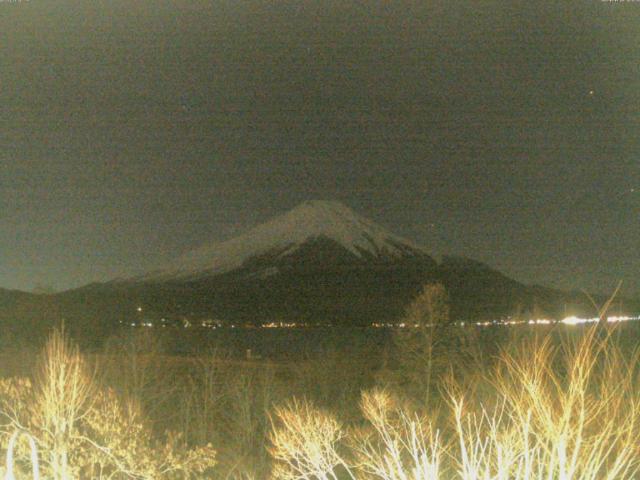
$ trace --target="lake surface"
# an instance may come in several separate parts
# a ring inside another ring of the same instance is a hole
[[[392,346],[394,337],[399,329],[391,328],[305,327],[307,328],[224,328],[210,329],[204,328],[172,329],[149,328],[146,333],[159,336],[168,353],[183,355],[202,354],[217,350],[236,358],[245,358],[249,349],[253,356],[282,361],[321,356],[337,352],[350,354],[381,355]],[[580,334],[590,326],[582,325],[557,325],[477,326],[465,326],[466,333],[471,333],[475,342],[492,343],[505,340],[511,337],[520,338],[552,332],[557,338],[570,338]],[[619,340],[627,346],[634,346],[640,343],[640,322],[628,322],[616,326],[614,331]],[[120,333],[126,335],[127,330]]]

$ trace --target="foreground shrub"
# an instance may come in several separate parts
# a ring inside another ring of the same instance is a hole
[[[291,480],[298,479],[337,480],[339,467],[343,467],[348,470],[348,466],[339,453],[341,442],[345,435],[343,427],[332,414],[318,409],[306,400],[300,401],[294,400],[281,407],[276,408],[275,415],[274,427],[271,437],[272,446],[270,451],[276,462],[273,473],[273,478]]]
[[[42,366],[34,381],[27,378],[9,378],[0,381],[0,414],[4,420],[0,428],[4,449],[15,431],[22,431],[35,441],[39,453],[43,478],[65,480],[80,478],[136,478],[140,479],[165,478],[192,478],[215,464],[215,451],[209,446],[193,449],[187,448],[178,435],[168,433],[166,439],[155,440],[139,409],[131,402],[124,404],[111,390],[98,388],[84,358],[65,336],[63,332],[55,331],[45,347]],[[27,454],[18,452],[14,459],[18,467],[29,460]]]
[[[637,353],[625,354],[609,332],[601,325],[586,330],[578,340],[554,344],[550,335],[540,342],[529,340],[511,349],[505,349],[495,367],[472,380],[450,381],[446,389],[449,400],[448,415],[441,416],[425,410],[422,415],[413,414],[388,392],[376,390],[363,394],[361,407],[366,424],[357,428],[345,428],[330,414],[315,409],[307,403],[294,402],[276,412],[279,421],[274,427],[272,454],[276,462],[275,477],[285,479],[334,479],[337,466],[343,467],[351,478],[394,480],[460,479],[465,480],[569,480],[632,479],[640,472],[640,372]],[[338,454],[343,443],[352,446],[345,456]]]
[[[625,355],[611,335],[602,325],[586,329],[581,339],[555,346],[549,337],[532,346],[531,341],[522,344],[512,353],[503,353],[497,368],[486,380],[493,386],[493,393],[487,398],[477,400],[460,394],[452,400],[460,447],[458,458],[460,477],[467,479],[578,479],[583,480],[635,478],[640,466],[640,399],[638,353]]]
[[[353,450],[355,454],[355,468],[368,478],[391,479],[437,479],[439,475],[442,449],[438,434],[426,418],[421,418],[415,414],[411,414],[399,404],[399,400],[386,390],[374,390],[362,394],[361,409],[370,427],[354,434]]]

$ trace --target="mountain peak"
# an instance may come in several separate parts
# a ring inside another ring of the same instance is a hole
[[[354,211],[339,201],[323,200],[309,200],[297,205],[297,206],[281,215],[266,223],[270,223],[279,219],[292,221],[296,224],[291,226],[297,230],[313,228],[314,227],[331,229],[332,226],[336,226],[345,223],[351,223],[362,218]]]
[[[285,213],[255,227],[243,234],[227,241],[204,245],[180,257],[165,268],[142,278],[150,280],[192,277],[204,274],[211,275],[227,272],[239,267],[248,260],[269,253],[278,252],[278,257],[289,255],[311,240],[325,238],[337,243],[357,258],[370,257],[400,258],[410,255],[426,255],[420,247],[409,241],[393,234],[384,228],[358,214],[340,202],[328,200],[310,200],[302,203]]]
[[[281,217],[297,218],[299,217],[307,220],[302,226],[307,228],[312,221],[319,222],[324,222],[323,227],[328,227],[348,223],[363,223],[372,224],[374,223],[366,219],[344,204],[338,201],[328,200],[308,200],[298,205],[282,215]]]

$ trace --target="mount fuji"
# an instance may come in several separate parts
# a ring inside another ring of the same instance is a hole
[[[590,307],[583,294],[562,292],[547,288],[522,284],[483,264],[466,258],[446,257],[439,263],[430,256],[426,249],[361,216],[337,201],[308,201],[230,240],[202,245],[153,271],[139,276],[90,285],[56,295],[53,300],[71,324],[97,332],[124,322],[171,320],[175,322],[209,320],[226,324],[255,325],[274,322],[360,326],[398,321],[409,303],[428,282],[442,282],[448,291],[452,318],[459,320],[492,320],[519,313],[543,312],[547,316],[559,318],[568,307],[580,311],[589,311]],[[92,319],[93,325],[87,328],[87,319]]]
[[[239,270],[249,275],[266,276],[276,275],[283,268],[290,269],[298,267],[321,269],[348,265],[355,266],[391,264],[416,259],[433,267],[435,263],[421,246],[393,234],[384,228],[359,215],[341,203],[333,201],[307,201],[282,215],[255,227],[240,236],[220,243],[208,244],[187,253],[160,269],[131,280],[148,282],[191,281]]]
[[[128,318],[142,306],[146,318],[213,319],[232,324],[260,324],[274,321],[344,325],[362,325],[397,319],[410,299],[418,293],[423,284],[439,278],[437,262],[420,246],[359,215],[341,203],[333,201],[307,201],[289,211],[228,240],[204,245],[184,254],[155,270],[138,276],[85,286],[59,295],[67,305],[77,309],[76,317],[98,316],[110,324]]]

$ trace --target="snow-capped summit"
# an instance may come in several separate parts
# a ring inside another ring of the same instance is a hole
[[[384,228],[361,216],[340,202],[315,200],[305,202],[287,212],[251,229],[242,235],[223,242],[205,245],[183,255],[166,267],[141,278],[143,280],[163,280],[193,277],[202,274],[212,275],[227,272],[242,266],[246,261],[266,254],[275,255],[280,258],[290,255],[312,240],[323,239],[335,242],[357,258],[401,258],[409,256],[422,256],[427,254],[422,248],[407,240],[393,234]]]

